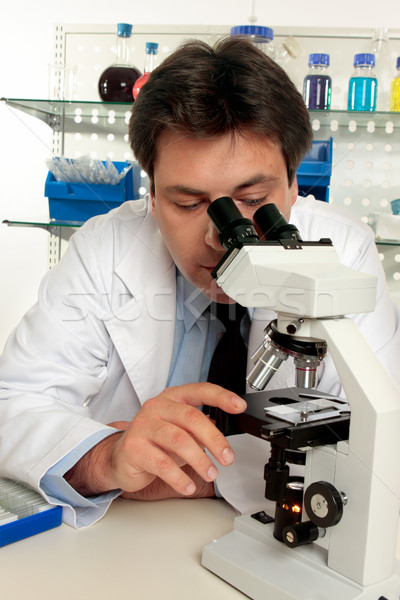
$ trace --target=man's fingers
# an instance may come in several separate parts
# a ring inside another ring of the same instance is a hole
[[[212,383],[204,382],[203,383],[187,384],[183,386],[179,386],[168,388],[164,393],[177,402],[184,403],[197,407],[206,405],[220,408],[226,412],[236,414],[244,411],[247,406],[246,402],[239,396],[232,392]]]
[[[206,383],[200,383],[169,388],[156,397],[148,399],[144,404],[118,442],[118,452],[114,455],[116,459],[115,464],[120,483],[118,487],[132,492],[140,488],[137,483],[144,474],[159,478],[180,494],[189,496],[195,493],[195,484],[181,467],[185,464],[192,468],[203,481],[210,483],[217,479],[218,471],[204,449],[208,450],[222,466],[229,466],[234,460],[234,453],[225,437],[205,414],[198,408],[204,404],[220,408],[226,412],[237,414],[245,410],[246,404],[239,396],[217,385]],[[126,423],[117,422],[112,424],[123,429]]]
[[[167,423],[163,423],[153,434],[153,441],[157,446],[167,452],[171,459],[179,466],[183,463],[191,466],[203,480],[210,482],[217,478],[218,472],[208,456],[193,437],[192,435],[179,426]],[[215,443],[211,444],[217,459],[225,460],[222,455],[227,445],[225,438],[217,431],[217,436],[223,438],[218,440],[219,444]]]
[[[157,446],[170,454],[175,454],[186,463],[191,465],[201,477],[208,481],[207,473],[212,464],[203,450],[205,448],[225,467],[234,461],[234,454],[226,438],[215,426],[209,418],[197,408],[186,404],[154,398],[146,402],[141,411],[133,420],[130,432],[137,439],[143,436]],[[157,418],[149,418],[148,413],[157,413]]]
[[[124,481],[122,487],[128,492],[136,490],[136,478],[137,474],[145,473],[152,478],[158,477],[177,492],[185,496],[190,496],[196,491],[196,487],[193,481],[163,449],[158,447],[154,444],[144,442],[141,446],[141,450],[140,454],[136,453],[126,461],[126,465],[129,465],[123,477]],[[207,478],[205,479],[212,482],[215,478]],[[135,450],[134,446],[130,445],[130,450]],[[133,459],[136,454],[137,460]],[[202,471],[206,470],[202,467]],[[206,455],[203,453],[206,459]]]

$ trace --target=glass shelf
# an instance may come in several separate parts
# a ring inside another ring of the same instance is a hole
[[[107,118],[111,116],[117,119],[125,118],[127,112],[131,111],[132,103],[107,103],[100,101],[55,101],[43,99],[30,99],[8,98],[0,98],[0,100],[12,107],[27,113],[46,122],[50,127],[55,127],[59,121],[60,117],[73,118],[79,117],[88,118],[95,116],[99,118]],[[349,127],[352,121],[356,122],[358,127],[368,127],[372,121],[376,127],[386,127],[388,122],[392,122],[394,127],[400,127],[400,112],[381,112],[377,111],[371,112],[335,110],[309,110],[311,121],[318,120],[321,126],[330,126],[334,119],[339,127]]]
[[[77,228],[82,226],[84,222],[76,221],[58,221],[54,220],[44,219],[40,221],[25,221],[9,220],[7,219],[2,221],[3,224],[13,227],[23,227],[40,228],[44,229],[48,231],[52,231],[56,228]]]
[[[78,228],[82,226],[85,222],[73,221],[65,221],[45,220],[40,221],[25,221],[7,220],[3,220],[2,223],[9,226],[18,227],[22,227],[41,228],[51,232],[55,232],[55,228]],[[376,245],[400,246],[400,240],[391,240],[379,238],[375,238]]]
[[[375,241],[376,245],[398,246],[400,246],[400,240],[395,240],[379,238],[375,238]]]
[[[354,123],[359,127],[371,127],[371,124],[379,128],[386,128],[390,122],[393,127],[400,128],[400,112],[391,112],[375,111],[371,112],[363,111],[325,110],[309,110],[311,124],[317,119],[321,126],[326,126],[331,127],[333,121],[337,121],[337,126],[348,128]]]
[[[53,128],[57,128],[61,117],[73,119],[77,117],[84,118],[90,118],[94,117],[103,118],[108,118],[112,116],[117,119],[125,118],[127,112],[130,112],[133,103],[115,103],[111,102],[107,103],[99,101],[55,101],[43,99],[24,99],[6,98],[2,97],[0,100],[11,107],[22,111],[43,121]]]

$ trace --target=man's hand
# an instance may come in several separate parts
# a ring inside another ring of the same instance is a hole
[[[159,490],[171,488],[179,496],[189,496],[204,495],[204,490],[199,489],[199,480],[210,484],[218,477],[217,469],[204,451],[208,450],[221,465],[227,466],[233,462],[234,454],[226,439],[206,415],[196,408],[205,405],[217,407],[231,414],[237,414],[245,410],[246,404],[240,397],[218,386],[208,383],[197,383],[169,388],[156,397],[146,401],[131,423],[124,422],[112,424],[126,430],[111,435],[88,452],[65,476],[70,485],[83,495],[89,496],[115,489],[121,489],[129,493],[137,492],[152,484]],[[211,488],[207,485],[207,496]]]
[[[215,497],[215,491],[213,482],[206,482],[190,467],[188,465],[184,465],[182,469],[195,483],[196,487],[195,492],[190,496],[180,494],[158,477],[153,480],[149,485],[142,489],[132,492],[123,492],[122,497],[132,500],[147,501],[154,501],[172,498],[183,498],[181,497],[192,498]]]

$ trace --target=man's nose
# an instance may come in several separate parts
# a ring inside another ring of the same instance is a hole
[[[210,246],[212,248],[219,251],[224,250],[224,249],[219,240],[218,235],[219,235],[217,230],[215,226],[210,219],[206,232],[205,239],[206,244]]]

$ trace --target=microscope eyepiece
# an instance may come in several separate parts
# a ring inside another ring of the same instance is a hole
[[[243,217],[231,197],[220,197],[211,203],[207,211],[209,216],[217,229],[219,233],[219,240],[222,246],[227,250],[231,249],[241,243],[248,242],[256,242],[260,239],[251,220]]]
[[[264,235],[266,240],[295,239],[302,242],[301,237],[299,232],[295,225],[289,224],[275,204],[270,203],[264,205],[257,210],[254,215],[254,220]]]
[[[247,242],[254,243],[260,239],[253,223],[250,219],[243,217],[233,200],[229,197],[220,197],[211,203],[207,211],[219,234],[219,241],[227,251],[241,243]],[[254,221],[263,234],[266,240],[272,240],[291,239],[302,241],[300,234],[295,225],[288,223],[278,208],[275,204],[269,203],[264,205],[254,213]]]

